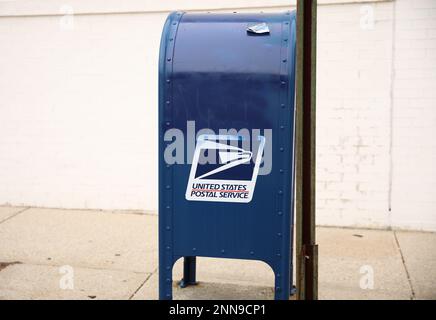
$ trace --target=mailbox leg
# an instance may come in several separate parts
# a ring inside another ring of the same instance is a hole
[[[190,285],[196,285],[196,257],[194,256],[186,256],[188,257],[184,257],[184,269],[183,278],[180,282],[180,284],[179,284],[181,288],[184,288]]]

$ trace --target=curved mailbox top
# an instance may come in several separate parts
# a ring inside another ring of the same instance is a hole
[[[263,260],[273,267],[289,261],[289,247],[291,231],[293,188],[294,102],[296,25],[294,11],[278,14],[199,14],[177,12],[170,14],[165,24],[161,42],[159,68],[159,88],[160,188],[159,193],[160,245],[172,251],[171,261],[160,261],[169,265],[183,255],[254,259]]]

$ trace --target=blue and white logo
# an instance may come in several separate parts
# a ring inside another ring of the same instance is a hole
[[[252,199],[254,190],[265,143],[265,139],[262,135],[259,138],[258,150],[254,155],[252,151],[245,150],[239,145],[243,138],[239,136],[217,135],[202,135],[198,137],[185,197],[190,201],[207,201],[228,202],[249,203]]]

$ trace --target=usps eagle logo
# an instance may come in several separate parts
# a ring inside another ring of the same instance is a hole
[[[190,201],[205,201],[228,202],[247,203],[252,200],[257,177],[262,157],[265,141],[264,137],[259,137],[258,149],[255,155],[250,150],[245,150],[237,144],[243,139],[239,136],[207,135],[202,135],[198,137],[186,191],[185,198]]]

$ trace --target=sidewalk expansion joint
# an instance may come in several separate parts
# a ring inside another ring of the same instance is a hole
[[[157,270],[156,268],[152,273],[148,274],[145,279],[141,284],[131,295],[128,300],[131,300],[139,291],[151,277]]]
[[[0,224],[1,224],[9,220],[26,211],[32,207],[26,207],[21,210],[4,219],[5,220],[0,220]]]
[[[395,229],[393,232],[397,247],[399,251],[401,257],[402,263],[404,267],[408,282],[410,288],[411,294],[410,300],[415,300],[415,293],[409,271],[408,270],[405,260],[401,247],[396,234],[396,233]]]

